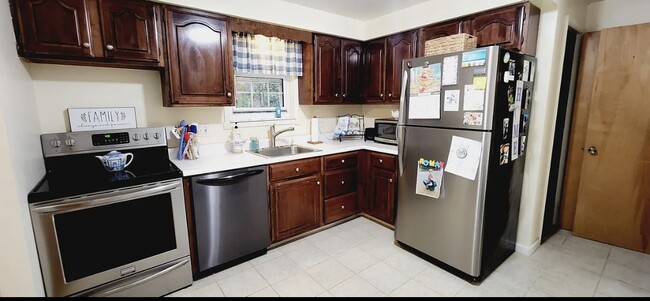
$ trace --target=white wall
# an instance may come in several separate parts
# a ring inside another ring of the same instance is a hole
[[[15,41],[7,1],[1,1],[0,6],[0,125],[0,190],[2,194],[0,201],[0,286],[0,296],[44,296],[44,293],[27,204],[27,194],[44,174],[44,169],[40,147],[40,127],[32,82],[22,62],[18,59],[15,47]]]
[[[373,38],[398,32],[446,20],[453,19],[458,17],[515,3],[521,1],[515,0],[467,0],[463,1],[453,0],[429,0],[429,1],[416,5],[370,20],[365,23],[366,30],[364,35],[366,40]]]
[[[650,1],[646,0],[605,0],[603,1],[591,3],[588,7],[586,25],[586,31],[595,31],[606,28],[630,25],[650,22]]]

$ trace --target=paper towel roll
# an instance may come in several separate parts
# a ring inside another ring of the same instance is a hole
[[[311,131],[310,140],[311,142],[315,142],[319,141],[319,122],[318,118],[315,117],[311,119]]]

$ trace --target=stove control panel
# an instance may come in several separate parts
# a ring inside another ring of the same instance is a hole
[[[167,146],[166,132],[164,127],[158,127],[156,128],[139,128],[112,130],[96,131],[71,132],[47,134],[41,134],[41,143],[44,157],[48,157],[81,153],[86,153],[145,147],[163,146]]]

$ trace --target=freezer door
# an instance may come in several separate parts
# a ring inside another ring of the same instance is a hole
[[[402,73],[403,79],[402,92],[400,106],[400,120],[399,124],[403,125],[482,130],[493,130],[493,114],[496,86],[499,82],[497,70],[498,66],[499,46],[491,46],[466,51],[404,60]]]
[[[399,160],[398,201],[395,228],[395,237],[397,241],[412,247],[473,277],[478,277],[481,270],[481,258],[484,204],[489,146],[491,136],[491,132],[456,130],[401,126],[397,128],[400,141]],[[427,179],[426,173],[418,173],[418,160],[422,159],[447,162],[453,135],[482,142],[483,150],[475,180],[470,180],[448,172],[443,172],[439,198],[435,198],[421,194]]]

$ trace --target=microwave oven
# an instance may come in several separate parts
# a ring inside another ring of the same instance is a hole
[[[397,145],[397,139],[396,135],[397,129],[397,120],[393,119],[375,119],[375,129],[376,131],[374,139],[375,142]]]

